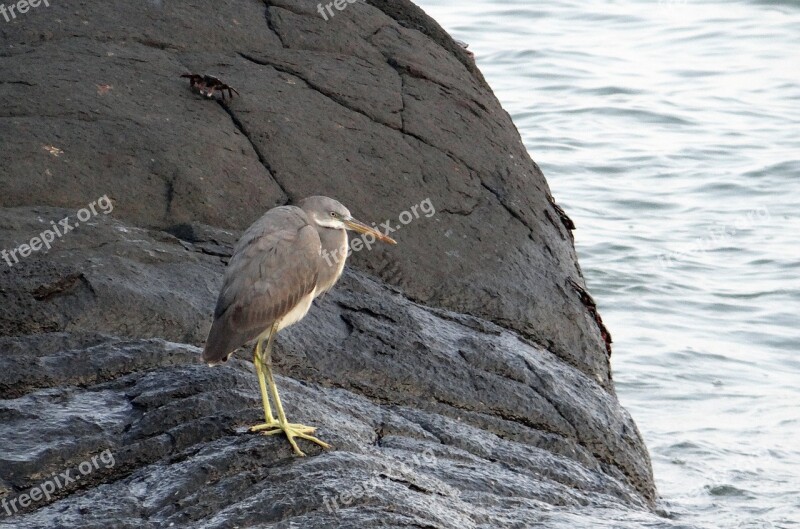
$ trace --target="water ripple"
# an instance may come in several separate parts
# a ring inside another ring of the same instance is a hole
[[[587,280],[616,342],[613,359],[618,393],[638,423],[651,451],[657,483],[672,519],[689,526],[762,529],[800,527],[800,420],[798,410],[800,399],[800,212],[797,204],[800,191],[800,6],[795,0],[755,0],[731,3],[684,0],[620,0],[595,4],[568,0],[534,4],[526,0],[477,0],[467,3],[421,0],[420,4],[458,38],[470,43],[480,67],[519,129],[522,139],[547,176],[554,194],[578,225],[576,243]],[[596,527],[633,527],[636,521],[605,520],[598,515]],[[578,522],[566,516],[549,518],[547,526],[572,527]]]

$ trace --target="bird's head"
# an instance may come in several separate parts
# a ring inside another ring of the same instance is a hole
[[[312,222],[321,227],[332,229],[350,230],[365,234],[370,234],[378,240],[391,244],[396,244],[395,240],[385,235],[378,230],[364,223],[353,218],[349,210],[336,200],[322,196],[312,196],[300,201],[299,206],[308,215]]]

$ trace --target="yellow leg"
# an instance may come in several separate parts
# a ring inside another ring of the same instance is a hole
[[[259,337],[254,348],[254,363],[259,382],[260,389],[265,417],[265,423],[254,426],[250,428],[250,432],[255,432],[273,428],[279,424],[275,419],[273,415],[269,399],[262,358],[262,347],[263,339]]]
[[[266,402],[265,413],[270,402],[264,391],[264,385],[268,386],[269,393],[278,413],[278,421],[253,427],[250,431],[262,431],[264,435],[271,435],[285,433],[296,454],[301,456],[305,455],[298,446],[294,438],[299,437],[315,443],[324,448],[331,448],[328,444],[311,435],[316,429],[311,427],[300,424],[289,423],[284,412],[272,372],[271,351],[274,337],[277,332],[278,323],[276,322],[272,328],[263,354],[258,355],[260,367],[259,374],[259,380],[262,391],[262,399]],[[272,412],[270,407],[269,412],[269,418],[272,418]]]

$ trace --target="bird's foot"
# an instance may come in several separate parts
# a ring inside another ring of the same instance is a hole
[[[248,430],[253,433],[259,432],[265,435],[273,435],[285,433],[288,440],[292,446],[295,453],[300,456],[305,456],[296,443],[295,438],[302,438],[317,444],[323,448],[328,449],[332,446],[309,434],[316,432],[316,428],[300,424],[292,423],[288,423],[284,426],[277,421],[270,423],[265,423],[254,426]]]
[[[279,423],[273,419],[273,421],[252,426],[247,429],[251,433],[255,433],[276,428],[279,428]]]
[[[276,420],[271,422],[254,425],[247,430],[252,433],[264,432],[264,435],[272,435],[279,434],[283,432],[278,421]],[[290,423],[288,426],[298,430],[302,430],[302,433],[309,434],[314,432],[317,428],[306,426],[300,424]]]

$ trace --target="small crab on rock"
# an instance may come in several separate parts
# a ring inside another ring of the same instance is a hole
[[[236,89],[223,82],[217,77],[210,75],[188,74],[184,74],[180,77],[189,79],[191,89],[195,92],[209,99],[215,98],[216,93],[220,93],[223,101],[225,98],[225,91],[227,90],[229,98],[233,99],[233,93],[240,95]]]

